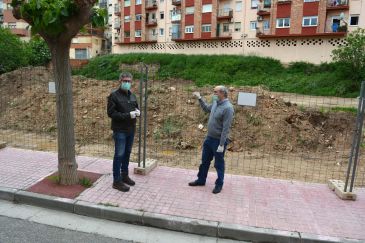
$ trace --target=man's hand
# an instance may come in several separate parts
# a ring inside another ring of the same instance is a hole
[[[195,92],[191,93],[194,94],[192,95],[199,99],[201,99],[201,96],[199,92]]]
[[[223,153],[224,150],[224,146],[220,145],[219,144],[217,151],[219,153]]]
[[[136,109],[135,111],[136,115],[136,117],[140,117],[140,113],[141,115],[140,110]]]
[[[131,119],[135,119],[137,115],[136,111],[131,111],[130,114]]]

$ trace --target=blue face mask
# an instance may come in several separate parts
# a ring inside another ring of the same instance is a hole
[[[123,89],[128,91],[129,89],[130,91],[131,85],[131,83],[129,82],[122,82],[120,86],[122,90]]]
[[[218,96],[217,95],[213,95],[212,98],[212,103],[218,101]]]

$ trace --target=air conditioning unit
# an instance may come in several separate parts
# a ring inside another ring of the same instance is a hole
[[[257,21],[263,21],[263,17],[262,16],[258,16],[257,19]]]

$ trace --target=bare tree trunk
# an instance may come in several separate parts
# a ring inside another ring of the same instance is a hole
[[[73,99],[71,75],[71,71],[69,57],[69,51],[71,40],[67,43],[61,43],[59,42],[50,44],[52,55],[53,74],[55,82],[56,90],[57,122],[58,148],[58,170],[60,178],[60,184],[65,185],[72,185],[78,183],[77,169],[77,165],[75,157],[75,146],[74,123],[73,103]]]

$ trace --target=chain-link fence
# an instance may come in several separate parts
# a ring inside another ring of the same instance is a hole
[[[324,183],[329,179],[345,179],[354,132],[356,125],[357,99],[330,97],[319,97],[270,92],[262,87],[228,87],[230,91],[229,98],[235,107],[235,116],[230,136],[231,140],[226,155],[226,172],[234,174],[295,180]],[[194,169],[199,167],[201,156],[201,147],[207,132],[208,115],[201,110],[198,101],[192,97],[192,91],[199,91],[206,100],[210,102],[213,86],[196,87],[193,81],[173,79],[167,80],[156,80],[155,75],[158,66],[152,66],[149,75],[148,87],[147,138],[147,158],[156,159],[160,165]],[[7,142],[9,146],[46,151],[57,151],[55,115],[56,111],[55,94],[49,92],[52,75],[48,69],[40,68],[25,68],[0,76],[0,140]],[[118,87],[118,81],[93,80],[74,75],[73,80],[76,143],[78,155],[112,158],[114,150],[110,127],[110,121],[106,113],[107,97],[112,90]],[[253,93],[257,95],[256,106],[242,106],[237,104],[239,92]],[[365,186],[365,165],[360,155],[355,186]],[[131,69],[139,79],[140,65],[134,66],[122,66],[123,71]],[[138,135],[137,131],[132,157],[132,161],[137,161]],[[139,97],[139,82],[135,80],[133,89]]]

